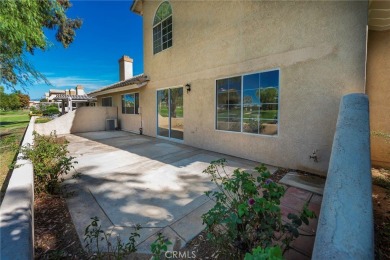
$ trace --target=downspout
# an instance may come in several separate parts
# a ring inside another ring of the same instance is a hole
[[[119,130],[119,108],[117,105],[116,109],[117,107],[117,118],[116,118],[118,123],[117,124],[116,130]]]
[[[141,107],[139,107],[139,111],[141,122],[140,121],[141,125],[140,123],[141,127],[139,128],[139,132],[141,136],[143,134],[142,119],[142,112]]]
[[[139,112],[141,121],[140,124],[141,128],[140,126],[139,131],[140,135],[144,134],[143,133],[142,118],[142,109],[143,108],[139,107]],[[149,82],[144,82],[142,83],[137,85],[138,88],[140,88],[147,85],[148,83]]]

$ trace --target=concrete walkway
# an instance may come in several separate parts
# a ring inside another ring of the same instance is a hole
[[[115,236],[119,235],[123,241],[127,241],[128,237],[134,230],[134,226],[139,223],[142,227],[138,241],[138,253],[150,253],[150,245],[157,237],[157,233],[161,232],[174,243],[174,250],[182,247],[203,230],[201,216],[214,205],[203,193],[215,188],[208,175],[201,172],[214,160],[224,158],[228,161],[227,171],[231,172],[237,168],[253,170],[259,163],[212,152],[160,139],[137,135],[120,131],[106,132],[105,131],[66,135],[69,145],[70,154],[75,157],[78,162],[75,169],[82,174],[80,179],[68,179],[66,183],[70,192],[74,192],[74,196],[69,197],[67,201],[71,215],[81,241],[83,241],[85,228],[91,222],[90,218],[96,216],[101,220],[102,228]],[[276,167],[268,166],[271,173],[275,171]]]

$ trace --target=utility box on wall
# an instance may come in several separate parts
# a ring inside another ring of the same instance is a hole
[[[106,131],[112,131],[118,129],[118,124],[117,119],[106,119]]]

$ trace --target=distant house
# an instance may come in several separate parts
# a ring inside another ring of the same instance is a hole
[[[63,114],[76,109],[83,106],[94,106],[96,99],[87,95],[84,90],[83,86],[77,84],[76,89],[57,90],[59,89],[50,89],[48,93],[45,93],[45,98],[49,104],[57,104],[60,110]]]
[[[37,108],[39,106],[40,102],[41,101],[30,100],[29,103],[29,108],[33,107]]]
[[[270,164],[325,174],[327,170],[341,96],[349,93],[366,91],[366,57],[368,1],[318,1],[306,2],[296,1],[159,1],[147,1],[135,0],[130,11],[143,16],[144,50],[144,75],[132,76],[132,60],[125,56],[120,59],[120,82],[90,93],[90,95],[96,97],[98,106],[113,106],[118,108],[118,117],[121,129],[138,133],[141,126],[144,134]],[[389,31],[384,27],[370,26],[374,30],[383,30],[375,41],[389,40]],[[383,64],[388,72],[382,74],[388,87],[389,64],[388,59]],[[390,122],[388,105],[385,106],[386,122]],[[319,162],[309,158],[315,150]],[[390,96],[383,84],[381,95]],[[378,9],[376,1],[370,1],[371,8]]]

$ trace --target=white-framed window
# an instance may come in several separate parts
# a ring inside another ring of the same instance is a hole
[[[268,135],[277,135],[278,131],[279,103],[279,69],[272,70],[216,80],[216,129],[228,131]]]
[[[155,14],[153,24],[153,53],[155,54],[159,52],[172,46],[172,9],[170,3],[167,1],[163,1],[165,2],[161,3]]]
[[[102,106],[105,107],[112,107],[112,97],[103,97],[102,100]]]
[[[122,114],[139,114],[139,93],[132,93],[130,94],[125,94],[121,96],[122,98]]]

